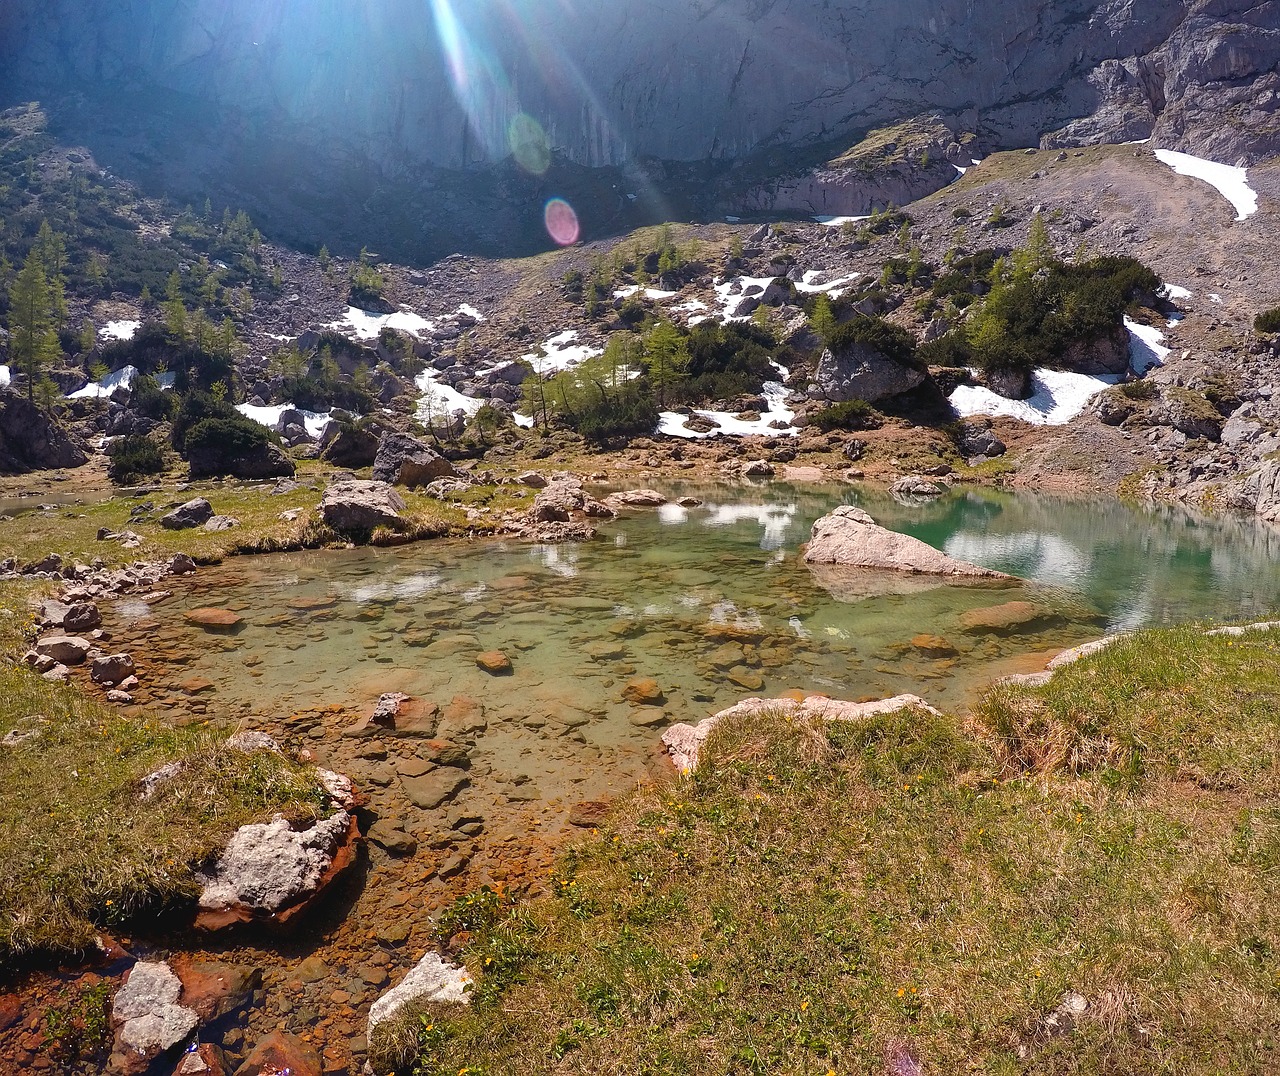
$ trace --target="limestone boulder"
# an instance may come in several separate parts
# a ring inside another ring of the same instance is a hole
[[[354,815],[345,808],[303,829],[295,829],[285,817],[278,815],[268,823],[245,825],[238,830],[209,871],[196,876],[202,887],[198,902],[197,928],[215,930],[237,923],[258,921],[285,925],[310,905],[354,861],[359,835]]]
[[[102,622],[101,612],[96,604],[90,601],[73,603],[66,611],[62,619],[62,627],[67,633],[72,634],[89,631],[101,626]]]
[[[444,478],[459,479],[459,474],[450,462],[432,447],[408,434],[388,431],[380,440],[373,465],[373,479],[390,484],[411,487],[425,486],[438,479]]]
[[[821,356],[808,394],[811,398],[833,403],[861,400],[872,403],[909,391],[923,384],[927,376],[923,369],[901,363],[860,342],[838,350],[826,349]]]
[[[90,642],[82,638],[65,635],[46,636],[37,641],[34,648],[36,654],[66,666],[81,665],[86,659],[92,647]]]
[[[113,687],[121,683],[134,674],[136,670],[134,661],[129,653],[117,653],[96,658],[91,662],[90,671],[93,682],[102,685]]]
[[[400,528],[404,522],[400,514],[406,507],[406,501],[386,482],[347,479],[336,481],[329,485],[323,496],[320,507],[321,516],[325,523],[336,531],[347,533],[368,533],[379,527]]]
[[[612,508],[635,507],[659,507],[667,503],[667,498],[659,492],[649,489],[638,489],[612,493],[605,498],[603,503]]]
[[[202,526],[214,516],[214,511],[209,501],[203,498],[195,498],[184,503],[161,517],[160,523],[165,529],[176,530],[189,529]]]
[[[806,549],[804,559],[809,565],[837,565],[850,568],[883,570],[964,579],[1011,579],[1006,574],[953,558],[913,537],[894,532],[878,525],[867,512],[845,504],[814,523],[811,540]]]
[[[380,443],[379,438],[371,431],[347,424],[330,423],[326,428],[321,440],[325,446],[320,457],[336,466],[355,469],[372,466],[376,459]]]
[[[156,1059],[186,1041],[196,1029],[198,1017],[194,1010],[179,1003],[182,982],[166,962],[140,962],[130,969],[112,1003],[112,1023],[116,1034],[111,1066],[117,1071],[133,1074],[145,1072]]]

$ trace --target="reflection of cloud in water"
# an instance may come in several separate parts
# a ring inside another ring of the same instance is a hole
[[[673,502],[668,502],[657,507],[657,516],[662,523],[672,525],[682,524],[688,520],[690,510]]]
[[[943,549],[948,555],[987,567],[999,564],[1003,569],[1037,582],[1082,588],[1087,584],[1092,566],[1092,558],[1072,543],[1056,535],[1033,532],[1009,534],[980,533],[975,531],[961,531],[947,538]]]
[[[760,545],[761,549],[768,551],[779,549],[784,545],[789,531],[798,513],[798,506],[794,503],[785,505],[781,504],[755,505],[741,504],[718,505],[710,504],[705,506],[705,526],[726,526],[745,521],[756,521],[765,530]]]
[[[793,616],[787,621],[789,625],[798,639],[804,640],[811,638],[811,633],[804,627],[799,617]]]
[[[418,573],[394,583],[370,583],[351,588],[341,588],[341,597],[345,600],[361,604],[392,599],[408,599],[419,598],[441,586],[443,579],[440,575],[432,573]]]
[[[554,545],[538,545],[530,548],[530,557],[540,562],[543,567],[555,574],[565,578],[573,578],[579,575],[578,561],[579,559],[577,551],[571,547],[562,547]]]
[[[482,581],[466,590],[462,595],[463,600],[468,603],[474,603],[480,600],[487,593],[488,587]]]

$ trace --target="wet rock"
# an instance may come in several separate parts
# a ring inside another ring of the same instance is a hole
[[[406,508],[406,502],[392,487],[383,482],[346,479],[333,482],[325,491],[320,506],[321,515],[325,523],[336,531],[367,533],[379,527],[399,528],[404,523],[399,513]]]
[[[185,954],[179,954],[171,959],[172,969],[182,984],[181,1003],[194,1011],[201,1022],[206,1024],[243,1011],[252,1004],[254,992],[263,986],[263,973],[261,969],[211,961],[204,961]]]
[[[297,832],[284,817],[278,815],[269,823],[243,826],[237,831],[209,873],[196,876],[202,887],[196,924],[197,928],[214,930],[239,922],[261,920],[283,925],[307,907],[354,859],[358,833],[353,815],[342,810]]]
[[[808,696],[799,701],[791,697],[772,699],[749,698],[694,725],[679,723],[668,728],[660,738],[679,772],[687,773],[697,768],[700,753],[706,741],[720,722],[726,719],[763,714],[792,719],[803,718],[831,721],[855,721],[907,709],[919,709],[936,715],[940,712],[916,695],[905,694],[886,699],[860,703],[832,699],[822,696]]]
[[[380,818],[369,828],[367,839],[394,857],[402,857],[412,855],[418,847],[418,842],[397,820]]]
[[[416,807],[423,810],[433,810],[450,801],[471,783],[461,771],[450,768],[439,768],[419,777],[401,778],[401,785],[409,801]]]
[[[164,528],[172,530],[190,529],[201,526],[213,517],[214,513],[210,502],[203,498],[195,498],[183,504],[161,517],[160,522]]]
[[[911,639],[911,647],[926,657],[943,658],[952,657],[958,654],[956,647],[947,640],[939,636],[925,633],[920,633]]]
[[[400,983],[373,1003],[368,1015],[368,1038],[373,1041],[376,1028],[399,1013],[404,1007],[414,1002],[468,1004],[470,999],[470,991],[473,981],[465,968],[448,963],[437,952],[429,952],[408,973]]]
[[[373,465],[373,476],[375,480],[409,487],[426,486],[434,480],[444,478],[459,479],[459,474],[449,461],[429,445],[405,433],[389,432],[383,436],[378,446]]]
[[[184,615],[184,621],[212,633],[232,633],[243,625],[243,618],[238,614],[230,610],[208,607],[188,611]]]
[[[642,678],[630,681],[622,690],[622,700],[633,705],[662,705],[665,701],[665,696],[657,681],[651,678]]]
[[[776,471],[772,464],[765,460],[756,460],[748,462],[741,467],[740,472],[743,477],[771,477],[775,475]]]
[[[758,690],[763,687],[764,681],[760,674],[744,666],[738,666],[729,670],[727,674],[729,680],[735,684],[747,690]]]
[[[198,1043],[186,1052],[173,1071],[173,1076],[232,1076],[232,1071],[226,1055],[220,1047],[211,1043]]]
[[[138,962],[129,970],[112,1003],[112,1022],[115,1028],[115,1041],[111,1067],[119,1072],[134,1074],[145,1072],[155,1059],[187,1040],[199,1023],[195,1010],[178,1003],[182,990],[181,981],[168,964],[161,962]]]
[[[130,655],[125,652],[97,658],[93,660],[90,667],[91,677],[94,683],[113,687],[135,673],[135,665]]]
[[[508,656],[501,651],[488,651],[477,655],[475,660],[478,667],[492,675],[510,675],[513,671],[513,666]]]
[[[169,562],[168,569],[171,574],[176,575],[181,575],[190,574],[196,571],[196,566],[194,560],[187,554],[180,553],[174,555]]]
[[[241,1066],[235,1070],[234,1076],[321,1076],[322,1069],[321,1059],[312,1046],[293,1035],[277,1030],[260,1041],[254,1048]]]
[[[1022,601],[1012,601],[995,606],[972,610],[962,614],[959,621],[962,629],[970,634],[1014,634],[1035,624],[1045,616],[1044,611],[1030,602]]]
[[[909,573],[971,578],[1010,579],[1005,574],[952,558],[915,538],[890,531],[876,524],[869,514],[852,506],[844,505],[816,521],[804,557],[806,564],[827,564],[855,568],[884,569]]]
[[[411,701],[410,696],[399,693],[384,693],[379,698],[373,712],[368,719],[370,724],[385,729],[395,729],[397,717],[406,704]]]
[[[37,641],[34,648],[36,655],[50,659],[54,662],[69,666],[78,665],[85,661],[93,646],[89,641],[81,638],[64,635],[48,636]]]
[[[90,631],[101,626],[102,620],[100,610],[96,604],[90,601],[75,603],[68,607],[61,620],[61,625],[64,631],[70,634],[75,634]]]

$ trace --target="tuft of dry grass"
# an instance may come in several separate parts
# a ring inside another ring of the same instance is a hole
[[[994,691],[971,720],[909,712],[823,726],[761,714],[720,725],[695,776],[636,792],[604,827],[567,855],[547,883],[549,893],[471,935],[462,955],[478,981],[471,1007],[407,1013],[372,1044],[375,1065],[423,1074],[646,1073],[1052,1073],[1269,1073],[1280,1069],[1280,807],[1275,784],[1278,663],[1276,633],[1229,642],[1186,631],[1145,633],[1068,669],[1043,691]],[[1086,1012],[1064,1020],[1063,1000],[1073,990],[1088,1000]]]

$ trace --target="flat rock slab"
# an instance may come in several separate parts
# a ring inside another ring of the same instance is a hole
[[[184,614],[184,618],[188,623],[214,633],[229,633],[240,627],[243,623],[243,617],[230,610],[210,607],[191,610]]]
[[[484,671],[492,675],[510,675],[513,671],[512,662],[504,652],[495,650],[478,654],[475,659],[476,665]]]
[[[420,777],[402,778],[401,783],[407,797],[414,806],[423,810],[434,810],[451,800],[471,783],[460,770],[445,767],[437,769]]]
[[[853,568],[874,569],[966,579],[1011,579],[1006,574],[953,558],[917,539],[879,526],[869,514],[852,506],[844,505],[816,521],[804,557],[805,563],[837,565]]]
[[[1035,624],[1046,616],[1044,610],[1027,601],[1013,601],[994,606],[968,611],[960,616],[959,623],[964,631],[971,634],[1014,634]]]

